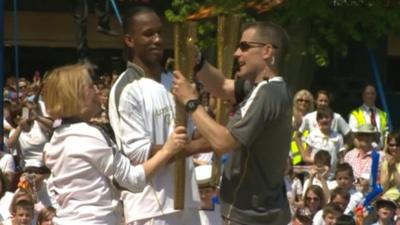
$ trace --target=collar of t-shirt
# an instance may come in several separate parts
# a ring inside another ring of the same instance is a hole
[[[172,87],[172,83],[173,79],[172,73],[171,71],[163,70],[161,73],[161,82],[164,86],[166,89],[170,91]],[[143,76],[144,76],[145,73],[143,69],[136,64],[130,61],[127,61],[127,65],[128,69],[129,67],[140,71],[140,75]]]
[[[263,82],[263,81],[267,81],[267,83],[274,82],[281,82],[283,81],[283,77],[279,76],[275,76],[271,78],[264,78],[264,80],[258,83],[255,83],[254,87],[255,86],[259,86],[257,85]]]
[[[372,109],[376,112],[377,111],[375,106],[370,107],[365,104],[363,104],[362,107],[366,112],[370,112],[371,108]]]

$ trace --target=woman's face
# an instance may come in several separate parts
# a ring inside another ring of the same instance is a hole
[[[310,107],[310,101],[307,97],[303,95],[296,99],[297,106],[299,111],[305,112],[309,112],[308,111]]]
[[[313,214],[317,212],[320,208],[321,202],[321,200],[317,194],[312,191],[309,191],[305,197],[305,205],[311,210]]]
[[[101,108],[100,107],[99,97],[98,95],[99,93],[96,87],[93,83],[91,79],[88,83],[83,86],[83,92],[82,90],[83,96],[83,100],[82,98],[84,108],[83,111],[84,116],[88,119],[89,119],[94,116],[99,112]]]
[[[389,139],[388,138],[387,145],[388,153],[394,157],[399,158],[400,158],[400,143],[397,143],[395,139],[393,138]]]
[[[316,105],[317,109],[321,109],[326,108],[329,106],[329,97],[327,95],[320,93],[317,97],[316,101]]]
[[[102,105],[106,105],[108,102],[108,94],[104,92],[102,92],[100,96],[100,101]]]

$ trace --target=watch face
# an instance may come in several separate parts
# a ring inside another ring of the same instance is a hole
[[[199,101],[197,100],[189,100],[186,104],[186,110],[190,112],[194,111],[197,107],[199,105]]]

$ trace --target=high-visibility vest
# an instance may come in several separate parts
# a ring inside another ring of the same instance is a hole
[[[366,124],[366,120],[364,115],[362,107],[359,107],[351,112],[352,115],[356,118],[358,126]],[[387,114],[387,113],[377,108],[377,110],[380,122],[381,130],[380,132],[383,134],[386,132],[386,128],[388,123]]]
[[[294,138],[297,132],[295,131],[294,131],[292,136],[291,147],[292,163],[293,165],[297,165],[301,163],[303,160],[302,155],[298,146]],[[302,137],[306,137],[310,134],[309,133],[308,130],[304,131]],[[303,148],[304,150],[306,147],[306,143],[304,142],[302,142]]]

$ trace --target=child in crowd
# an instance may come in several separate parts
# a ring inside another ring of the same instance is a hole
[[[207,225],[222,224],[220,213],[220,208],[218,202],[213,201],[218,197],[217,188],[212,182],[212,165],[203,165],[195,167],[195,171],[196,179],[199,189],[201,201],[201,208],[200,213],[201,225]]]
[[[288,225],[312,225],[312,216],[311,211],[307,208],[298,208],[295,213],[293,218],[290,224]]]
[[[336,225],[356,225],[355,220],[354,221],[353,216],[347,215],[346,215],[342,214],[344,215],[339,216],[336,221]]]
[[[292,160],[291,157],[288,157],[284,180],[288,199],[292,213],[292,215],[294,215],[301,202],[303,191],[303,186],[301,181],[296,175],[293,170]]]
[[[337,204],[332,202],[333,203],[328,203],[323,209],[323,217],[324,225],[336,225],[337,218],[343,214],[343,210],[341,206]]]
[[[50,206],[49,206],[45,208],[44,208],[39,212],[37,225],[53,225],[53,218],[56,214],[56,209]]]
[[[354,210],[357,206],[357,205],[361,203],[364,197],[364,193],[365,195],[368,190],[368,187],[369,183],[366,184],[366,181],[359,179],[357,179],[357,189],[354,185],[354,177],[352,167],[347,163],[342,163],[338,165],[335,176],[337,187],[343,188],[345,190],[350,194],[350,201],[346,208],[344,212],[344,214],[349,215],[353,215]]]
[[[31,225],[33,220],[34,214],[34,205],[32,201],[26,200],[19,200],[13,205],[11,210],[12,214],[12,218],[7,220],[2,223],[5,225]]]
[[[370,225],[395,225],[394,216],[397,209],[397,204],[394,202],[390,200],[384,199],[379,199],[375,202],[375,206],[377,215],[377,221]]]
[[[322,187],[325,197],[325,199],[329,199],[329,191],[335,183],[326,179],[328,179],[330,167],[331,157],[329,153],[325,151],[321,150],[316,153],[314,159],[314,165],[309,172],[310,176],[309,178],[305,180],[304,185],[305,189],[311,185],[317,185],[321,187]]]
[[[337,163],[340,161],[339,157],[339,151],[343,149],[343,137],[338,133],[332,130],[331,125],[333,117],[333,113],[331,109],[327,108],[317,110],[316,118],[318,126],[318,129],[312,130],[305,140],[306,144],[305,156],[305,161],[313,161],[312,159],[318,151],[322,150],[326,151],[330,154],[331,158],[330,165],[331,173],[328,179],[333,179],[334,171],[335,173]]]
[[[350,195],[346,189],[340,187],[336,187],[331,193],[331,195],[329,203],[332,203],[337,205],[338,206],[339,206],[341,213],[339,214],[343,214],[348,204],[350,199]],[[325,225],[326,223],[325,219],[323,215],[325,211],[323,210],[321,210],[317,212],[313,219],[313,225]]]

